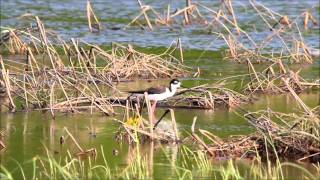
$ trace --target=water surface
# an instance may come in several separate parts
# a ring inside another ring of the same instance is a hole
[[[27,15],[37,15],[43,20],[47,28],[54,31],[66,40],[70,38],[78,38],[95,44],[108,45],[114,41],[124,43],[129,43],[142,47],[168,47],[173,40],[180,37],[184,48],[191,56],[185,58],[186,64],[194,68],[200,68],[202,74],[200,78],[189,78],[181,79],[184,85],[190,87],[206,83],[212,84],[224,78],[236,75],[244,75],[248,73],[246,65],[222,60],[222,51],[226,45],[211,32],[217,30],[199,25],[192,25],[185,27],[178,25],[170,27],[156,27],[155,31],[142,30],[135,26],[126,30],[111,30],[115,27],[122,28],[136,16],[139,8],[137,2],[124,0],[112,1],[97,0],[93,1],[94,10],[102,22],[103,30],[99,33],[90,33],[87,26],[85,10],[86,1],[68,0],[58,1],[42,0],[1,0],[1,26],[8,27],[24,27],[34,22]],[[117,143],[114,138],[119,125],[114,119],[123,120],[123,112],[120,108],[116,117],[107,117],[99,113],[66,114],[60,113],[53,120],[50,114],[37,111],[12,113],[0,112],[0,129],[5,131],[4,141],[7,147],[0,152],[1,164],[11,170],[17,167],[16,161],[24,165],[27,170],[32,167],[27,161],[37,155],[46,156],[45,146],[57,158],[67,155],[67,149],[72,153],[78,152],[77,148],[70,139],[61,147],[59,143],[59,138],[66,135],[63,129],[67,127],[84,149],[97,148],[100,158],[102,146],[108,162],[111,168],[119,168],[127,166],[135,157],[135,150],[126,143]],[[175,113],[180,133],[184,138],[189,133],[193,118],[197,116],[197,127],[208,130],[221,138],[226,138],[232,135],[245,135],[255,131],[242,116],[236,113],[236,109],[223,109],[219,108],[214,110],[192,110],[176,109]],[[153,144],[140,146],[143,155],[148,157],[152,171],[151,176],[155,179],[161,178],[172,179],[177,178],[174,169],[156,164],[167,164],[169,160],[181,163],[181,146]],[[294,112],[298,113],[303,111],[289,93],[280,95],[255,95],[257,101],[241,106],[249,111],[263,110],[269,107],[273,110],[288,113]],[[235,11],[238,17],[238,22],[256,41],[261,42],[270,32],[250,7],[248,1],[234,1]],[[273,10],[292,18],[301,13],[306,9],[311,9],[312,14],[319,20],[320,10],[318,0],[292,1],[260,1]],[[288,65],[294,70],[301,70],[301,76],[308,80],[319,79],[319,58],[312,65]],[[169,80],[162,80],[150,82],[138,81],[116,85],[120,90],[137,89],[147,88],[155,84],[166,84]],[[312,90],[299,94],[300,98],[311,108],[319,105],[320,90]],[[154,7],[158,12],[163,12],[169,2],[173,11],[177,8],[183,8],[184,4],[179,1],[153,1],[149,0],[143,2]],[[320,48],[319,41],[319,31],[317,27],[302,32],[308,46],[315,48]],[[228,79],[227,87],[240,91],[241,78]],[[288,168],[285,172],[288,178],[302,178],[303,173],[293,168]],[[201,0],[197,1],[217,10],[220,1]],[[205,178],[212,179],[213,174],[209,173],[200,175],[195,173],[195,178]],[[275,41],[270,44],[270,50],[276,50],[279,46],[279,42]],[[241,161],[239,166],[243,169],[250,166],[250,162]],[[196,50],[213,50],[204,57]],[[254,65],[258,69],[264,69],[267,65]],[[213,163],[218,167],[225,162],[215,161]],[[156,114],[161,115],[165,109],[159,109]],[[114,150],[120,151],[118,155],[113,155]],[[209,16],[208,12],[204,11],[205,17]],[[26,171],[28,178],[32,172]],[[18,178],[22,177],[18,173],[14,175]],[[308,170],[313,171],[311,167],[306,165]],[[4,59],[13,59],[9,56]],[[103,161],[98,157],[97,161]]]

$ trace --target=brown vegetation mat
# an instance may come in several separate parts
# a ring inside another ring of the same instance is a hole
[[[104,50],[98,46],[89,44],[84,42],[81,43],[74,39],[67,43],[51,32],[46,31],[42,22],[36,17],[37,26],[31,28],[10,30],[7,34],[2,37],[0,46],[8,49],[11,54],[23,54],[22,59],[4,59],[0,56],[1,73],[0,76],[0,94],[8,103],[8,107],[14,111],[17,103],[22,104],[22,109],[49,109],[53,115],[55,110],[72,111],[93,107],[97,108],[106,114],[114,114],[113,105],[104,99],[112,95],[119,93],[113,86],[113,81],[127,81],[135,79],[151,79],[181,77],[189,73],[188,68],[172,55],[176,48],[169,48],[163,53],[158,55],[141,53],[137,51],[131,46],[126,47],[119,44],[113,44],[110,50]]]
[[[205,137],[211,143],[206,143],[194,132],[195,120],[192,129],[192,136],[210,156],[220,159],[233,158],[250,158],[257,157],[263,160],[269,159],[273,160],[281,158],[300,161],[308,161],[314,163],[320,162],[320,129],[319,116],[304,115],[300,116],[295,114],[285,114],[271,111],[271,110],[245,114],[245,119],[255,128],[257,132],[244,136],[233,136],[225,140],[221,139],[207,131],[199,129],[200,134]],[[320,107],[318,106],[313,112],[319,111]],[[277,124],[273,122],[277,120]]]
[[[175,108],[196,109],[214,109],[218,107],[225,107],[232,108],[244,103],[248,103],[252,101],[252,98],[248,97],[230,89],[224,87],[223,83],[212,85],[206,84],[190,88],[184,88],[179,89],[177,93],[172,97],[157,103],[157,107],[170,108]],[[125,105],[129,99],[130,104],[137,104],[141,105],[144,101],[144,96],[129,95],[128,97],[124,97],[112,98],[108,99],[111,103]]]
[[[226,107],[230,108],[238,106],[241,104],[250,102],[252,99],[249,97],[227,88],[225,88],[223,84],[217,84],[213,85],[203,84],[205,85],[197,86],[192,88],[186,89],[180,91],[172,98],[168,99],[168,101],[164,101],[163,103],[159,103],[159,106],[167,107],[184,108],[214,109],[218,107]]]

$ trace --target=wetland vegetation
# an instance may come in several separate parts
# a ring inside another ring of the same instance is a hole
[[[228,0],[218,1],[197,0],[175,1],[104,1],[100,0],[88,1],[11,1],[7,2],[0,0],[1,5],[0,64],[1,69],[0,80],[0,179],[243,179],[318,179],[320,175],[320,90],[320,65],[319,24],[320,6],[318,1],[313,0],[285,2],[275,0],[264,2],[247,0],[243,1]],[[141,90],[152,86],[165,85],[173,78],[179,79],[183,85],[174,96],[158,103],[156,114],[158,122],[154,124],[151,109],[151,102],[147,100],[148,94],[144,94],[141,98],[133,97],[128,91]]]

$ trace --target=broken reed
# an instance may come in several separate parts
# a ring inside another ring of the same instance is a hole
[[[116,96],[121,93],[113,87],[113,82],[127,81],[138,78],[143,79],[152,79],[178,77],[184,76],[188,73],[187,68],[177,59],[172,54],[176,48],[170,48],[160,55],[146,54],[137,51],[131,46],[126,47],[119,44],[113,44],[110,50],[104,50],[98,46],[78,41],[72,38],[70,42],[64,41],[56,35],[46,31],[43,24],[37,16],[36,18],[37,26],[32,29],[20,30],[12,30],[4,37],[10,37],[1,45],[16,50],[12,53],[22,53],[26,55],[24,63],[16,60],[8,59],[1,60],[1,88],[6,90],[5,94],[10,100],[9,108],[13,110],[16,108],[14,100],[22,102],[22,109],[48,109],[54,116],[54,111],[58,110],[75,112],[83,109],[96,108],[108,115],[114,114],[113,105],[104,99],[111,96]],[[19,39],[20,44],[11,44],[11,38],[15,39]],[[51,44],[55,41],[55,45]]]
[[[179,24],[181,20],[183,25],[193,24],[194,25],[200,24],[202,29],[214,29],[213,35],[215,34],[224,41],[228,47],[225,58],[240,62],[245,62],[248,60],[259,62],[274,62],[278,60],[287,60],[293,63],[313,63],[313,56],[319,56],[319,53],[308,47],[304,42],[299,25],[301,20],[305,30],[307,28],[310,20],[314,26],[317,26],[317,21],[308,10],[299,15],[292,21],[285,15],[272,11],[261,3],[249,0],[250,4],[261,21],[257,22],[257,24],[265,28],[264,31],[269,31],[265,29],[270,29],[270,32],[268,36],[260,42],[256,41],[250,34],[240,27],[231,0],[227,0],[221,1],[219,8],[216,10],[201,3],[196,2],[186,1],[186,7],[182,9],[178,9],[171,14],[170,3],[164,13],[158,12],[151,6],[145,5],[139,0],[138,1],[140,8],[140,14],[133,19],[125,28],[126,29],[133,24],[137,24],[144,29],[145,29],[143,24],[147,24],[148,30],[154,30],[154,25],[158,25],[173,26]],[[270,52],[270,47],[268,46],[272,41],[276,41],[281,45],[281,49],[278,48],[275,52]],[[247,43],[243,43],[243,40],[247,40]],[[273,56],[266,55],[271,53]]]
[[[101,29],[101,24],[98,19],[94,12],[92,7],[91,2],[90,0],[87,0],[86,10],[87,12],[87,17],[89,29],[92,32],[99,32]]]

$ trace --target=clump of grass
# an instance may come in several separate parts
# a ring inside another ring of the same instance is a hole
[[[118,81],[134,79],[138,78],[141,79],[152,79],[165,78],[182,77],[188,74],[187,68],[177,59],[171,54],[173,50],[168,49],[163,53],[158,55],[152,54],[145,54],[140,52],[136,50],[131,46],[126,47],[119,44],[113,44],[113,47],[109,54],[103,54],[98,48],[97,54],[104,59],[107,64],[103,69],[104,74],[114,80]]]
[[[69,151],[65,157],[58,157],[50,153],[50,150],[46,149],[46,156],[36,156],[29,161],[23,164],[17,163],[17,168],[10,170],[1,164],[0,169],[0,177],[3,179],[55,179],[144,179],[155,178],[153,174],[153,168],[159,167],[164,168],[168,168],[174,172],[176,178],[185,179],[198,179],[201,177],[206,178],[210,177],[216,179],[228,179],[232,178],[239,179],[259,179],[263,178],[272,179],[285,179],[291,175],[286,173],[285,167],[292,167],[302,172],[301,178],[306,178],[315,179],[319,174],[319,165],[314,165],[316,172],[311,173],[301,165],[294,163],[286,162],[273,165],[269,164],[267,165],[263,163],[258,159],[248,165],[240,161],[230,159],[224,162],[218,164],[214,161],[201,150],[193,151],[189,148],[185,146],[181,146],[178,151],[181,156],[182,160],[178,161],[174,158],[177,154],[173,153],[172,157],[166,156],[167,161],[164,163],[153,163],[154,146],[152,145],[146,155],[139,151],[139,147],[133,148],[130,145],[128,155],[129,159],[124,167],[110,167],[109,161],[106,157],[103,147],[98,150],[97,157],[100,160],[94,160],[90,157],[83,159],[73,156]],[[27,167],[30,173],[26,172]],[[31,166],[31,171],[28,167]]]

